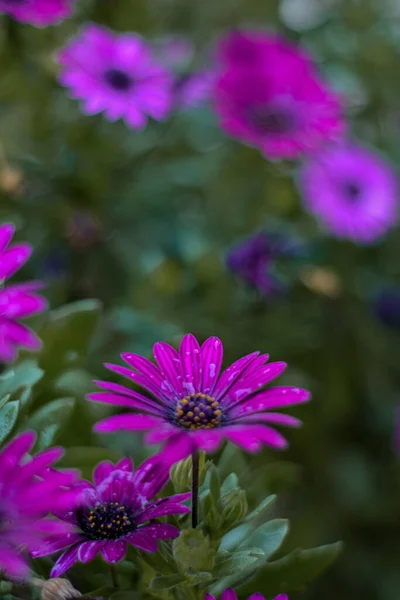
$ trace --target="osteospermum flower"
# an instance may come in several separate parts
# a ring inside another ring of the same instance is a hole
[[[232,588],[228,588],[224,590],[221,596],[221,600],[238,600],[236,592]],[[259,593],[255,593],[249,596],[248,600],[264,600],[264,596]],[[280,594],[273,599],[275,600],[288,600],[288,596],[284,594]],[[215,597],[210,594],[206,594],[205,600],[216,600]]]
[[[0,454],[0,572],[4,572],[10,579],[23,579],[29,574],[29,566],[23,554],[37,546],[47,535],[66,534],[72,528],[64,523],[46,517],[50,511],[63,510],[77,500],[79,490],[66,489],[75,482],[75,475],[70,472],[61,473],[49,467],[63,455],[62,448],[54,448],[38,453],[28,462],[27,455],[31,450],[35,441],[35,433],[27,432],[18,436],[5,447]]]
[[[19,322],[20,319],[34,315],[44,310],[47,306],[47,300],[37,293],[44,285],[37,281],[8,285],[4,283],[25,264],[31,255],[32,247],[26,243],[20,243],[9,246],[15,230],[13,225],[8,224],[0,226],[0,281],[3,285],[0,289],[0,361],[9,362],[16,358],[18,347],[33,351],[40,349],[41,343],[38,337],[28,328]]]
[[[145,461],[135,472],[130,459],[124,458],[116,466],[108,461],[99,463],[94,472],[94,484],[82,481],[78,486],[83,492],[79,506],[63,513],[58,513],[59,518],[75,526],[75,532],[67,535],[51,536],[32,555],[36,557],[45,556],[68,548],[57,561],[51,572],[51,577],[59,577],[77,561],[85,563],[91,561],[99,553],[110,564],[118,562],[124,558],[129,543],[146,552],[156,552],[158,540],[172,539],[178,537],[180,531],[175,527],[165,523],[152,522],[162,516],[188,513],[190,509],[181,503],[189,498],[191,494],[182,494],[154,500],[154,496],[158,494],[169,480],[169,466],[162,462],[156,456]]]
[[[164,120],[168,115],[172,105],[172,90],[173,78],[167,69],[155,61],[149,48],[139,35],[133,34],[122,34],[118,35],[107,29],[91,23],[84,27],[80,34],[63,49],[59,56],[61,71],[59,78],[60,83],[69,88],[71,97],[83,100],[83,111],[87,114],[91,115],[103,112],[108,120],[115,121],[122,118],[130,126],[135,129],[141,129],[146,125],[148,116],[158,120]]]
[[[332,146],[317,154],[306,163],[300,173],[299,181],[305,207],[334,235],[363,244],[368,244],[382,237],[396,222],[398,211],[397,185],[396,176],[387,162],[380,156],[360,146],[348,143]]]
[[[112,432],[120,430],[142,431],[149,430],[146,439],[148,443],[166,442],[164,459],[172,462],[182,459],[198,449],[214,452],[224,437],[251,452],[257,451],[265,444],[275,448],[285,448],[286,440],[268,424],[276,424],[297,427],[301,422],[290,416],[270,411],[280,407],[307,401],[310,397],[309,391],[293,387],[263,388],[284,371],[286,364],[282,362],[267,363],[268,355],[260,355],[258,351],[245,356],[230,366],[220,375],[223,353],[222,343],[217,337],[210,337],[201,347],[193,335],[187,334],[183,339],[178,352],[168,344],[161,342],[154,344],[154,355],[158,366],[136,354],[125,353],[121,356],[130,368],[106,363],[108,369],[124,376],[150,393],[150,397],[118,384],[102,381],[95,382],[103,391],[89,394],[88,399],[130,408],[135,412],[108,417],[94,426],[98,432]]]
[[[0,0],[0,11],[8,14],[18,21],[32,24],[38,27],[42,27],[48,25],[56,24],[65,18],[71,16],[73,7],[76,0]]]
[[[234,32],[222,41],[219,56],[220,74],[216,82],[216,110],[219,115],[221,127],[230,135],[257,147],[269,158],[276,159],[282,158],[291,159],[317,148],[325,141],[335,139],[341,135],[343,128],[340,101],[321,80],[308,56],[293,45],[278,36],[255,32]]]

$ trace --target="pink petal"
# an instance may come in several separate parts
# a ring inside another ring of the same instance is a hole
[[[280,413],[255,413],[257,414],[252,414],[238,418],[238,422],[242,423],[247,422],[268,422],[284,426],[293,427],[302,427],[302,422],[298,419],[289,415],[284,414]]]
[[[9,278],[25,264],[29,258],[32,252],[32,247],[26,243],[21,243],[12,247],[4,252],[0,257],[0,280],[7,279]]]
[[[178,461],[183,459],[190,455],[196,448],[196,446],[193,439],[188,432],[179,432],[170,438],[166,445],[160,454],[160,456],[166,463],[171,465]]]
[[[19,323],[7,320],[0,319],[0,333],[8,338],[9,341],[17,345],[30,350],[39,350],[42,345],[41,341],[34,332],[27,327]]]
[[[234,385],[230,389],[224,402],[227,405],[231,408],[241,402],[247,397],[280,375],[286,368],[286,363],[282,362],[275,362],[263,366],[249,373],[246,369]]]
[[[127,543],[122,540],[117,540],[113,541],[108,541],[102,549],[102,556],[108,563],[113,564],[123,560],[127,550]]]
[[[158,418],[146,415],[138,414],[132,414],[128,413],[109,417],[97,423],[94,428],[96,432],[109,432],[107,433],[123,430],[140,431],[152,428],[161,425],[163,421]]]
[[[247,599],[250,600],[265,600],[264,596],[260,593],[259,594],[258,592],[253,594]],[[274,599],[277,600],[284,600],[284,598],[288,599],[282,595],[279,596]]]
[[[57,552],[66,548],[82,540],[81,534],[76,533],[70,533],[59,538],[55,539],[50,538],[42,541],[38,547],[29,553],[35,558],[46,556]]]
[[[153,353],[154,351],[154,356],[160,369],[171,386],[175,391],[178,396],[182,398],[187,394],[182,385],[180,359],[178,352],[168,344],[163,342],[159,342],[154,345]]]
[[[0,546],[0,570],[5,572],[7,576],[11,579],[19,579],[23,580],[27,578],[29,574],[30,569],[27,563],[24,559],[23,556],[12,549],[8,547]]]
[[[142,410],[151,414],[162,414],[160,407],[155,403],[149,401],[144,397],[139,394],[136,394],[136,399],[133,399],[132,395],[123,395],[118,393],[100,392],[94,392],[87,395],[86,398],[91,401],[108,403],[117,406],[130,407],[128,408]],[[94,381],[95,384],[102,388],[107,387],[107,388],[116,387],[112,384],[104,383],[102,382]]]
[[[237,596],[235,592],[232,588],[229,588],[225,589],[221,596],[221,600],[237,600]]]
[[[209,337],[203,344],[201,348],[202,376],[201,391],[205,394],[212,395],[216,383],[218,379],[222,363],[223,355],[223,346],[221,340],[216,337]]]
[[[173,389],[167,381],[159,369],[150,361],[140,355],[128,353],[121,354],[122,359],[146,379],[149,387],[145,388],[157,397],[161,394],[168,400],[174,399]]]
[[[128,535],[125,539],[130,543],[141,550],[149,552],[156,552],[158,548],[157,544],[157,540],[146,534],[145,530],[139,530]]]
[[[231,441],[250,452],[256,452],[260,450],[263,445],[267,445],[277,449],[283,449],[287,447],[287,442],[281,434],[269,427],[261,425],[249,425],[247,426],[230,426],[224,428],[225,434]]]
[[[176,435],[177,431],[177,427],[173,425],[167,424],[169,423],[165,423],[157,428],[155,428],[148,432],[145,437],[145,442],[149,444],[158,444],[163,442],[171,437],[171,436]]]
[[[200,384],[202,379],[201,364],[200,346],[196,338],[191,334],[186,334],[183,338],[180,345],[180,361],[181,367],[182,385],[187,395],[200,391]]]
[[[214,390],[213,395],[217,400],[221,399],[240,376],[244,370],[249,364],[256,359],[260,352],[255,352],[241,358],[237,361],[231,365],[222,373],[216,386]]]
[[[0,228],[0,254],[4,251],[11,241],[15,232],[15,226],[12,224],[3,224]]]
[[[50,575],[51,578],[59,577],[75,564],[78,559],[78,552],[80,544],[78,543],[70,548],[65,552],[61,556],[58,560],[55,565],[52,569]]]
[[[106,460],[99,463],[95,468],[93,474],[93,480],[96,486],[100,485],[102,481],[111,475],[111,474],[116,468],[114,464],[110,461]]]
[[[100,540],[101,541],[95,540],[97,541],[87,541],[79,544],[78,549],[78,560],[83,563],[86,563],[92,561],[98,553],[103,547],[106,541]]]
[[[306,402],[312,397],[309,391],[300,388],[290,387],[275,387],[257,394],[251,399],[242,404],[236,411],[231,414],[235,416],[241,416],[250,412],[254,412],[273,409],[279,407],[293,405],[299,403]]]
[[[116,469],[118,469],[126,472],[133,473],[134,468],[133,465],[133,461],[131,458],[125,457],[120,460],[116,465]]]
[[[219,446],[224,435],[224,430],[222,427],[221,429],[212,431],[208,430],[199,430],[190,432],[190,434],[194,440],[197,447],[202,450],[206,452],[214,452]]]

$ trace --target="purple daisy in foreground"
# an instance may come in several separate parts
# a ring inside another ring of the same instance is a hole
[[[4,285],[0,289],[0,361],[9,362],[15,359],[19,348],[35,351],[41,349],[41,341],[33,332],[18,320],[41,312],[47,308],[47,300],[36,292],[44,286],[41,282],[35,281],[10,285],[3,284],[20,269],[28,260],[32,252],[32,247],[26,243],[20,243],[9,246],[15,231],[14,225],[7,224],[0,226],[0,282]]]
[[[183,339],[178,352],[168,344],[159,341],[154,347],[154,355],[158,366],[136,354],[125,353],[121,356],[130,368],[106,363],[108,369],[122,375],[149,392],[152,398],[118,384],[102,381],[94,382],[105,391],[88,394],[88,399],[130,408],[135,412],[108,417],[94,426],[97,432],[134,431],[149,430],[146,439],[148,443],[166,442],[164,458],[171,463],[184,458],[199,449],[209,452],[216,450],[224,437],[248,451],[257,452],[264,444],[279,449],[285,448],[287,443],[284,437],[268,425],[275,424],[296,427],[301,424],[299,420],[287,415],[269,411],[309,400],[310,392],[296,387],[274,387],[265,391],[264,387],[283,372],[287,365],[283,362],[267,363],[268,355],[255,352],[240,359],[229,367],[220,375],[223,353],[222,341],[215,337],[208,338],[201,347],[193,335],[187,334]]]
[[[91,115],[103,112],[108,120],[115,121],[122,118],[131,128],[140,129],[145,127],[148,115],[157,120],[164,120],[170,112],[173,101],[172,92],[173,78],[169,71],[155,60],[150,49],[139,35],[126,33],[118,35],[107,29],[94,24],[90,24],[85,26],[78,36],[69,43],[61,52],[58,59],[61,66],[60,83],[69,88],[71,97],[83,100],[83,111],[87,114]]]
[[[398,212],[398,200],[397,179],[389,164],[378,154],[354,144],[341,144],[332,146],[312,157],[302,168],[299,181],[305,207],[334,235],[362,244],[368,244],[380,238],[396,223]]]
[[[21,22],[28,23],[41,27],[58,23],[72,14],[72,9],[76,0],[0,0],[0,11],[8,14],[15,19]]]
[[[169,480],[169,466],[162,462],[156,456],[145,461],[135,472],[130,459],[124,458],[116,465],[108,461],[100,462],[94,470],[94,484],[83,481],[78,484],[78,488],[83,490],[79,506],[63,513],[58,512],[57,516],[64,521],[75,526],[75,532],[71,534],[51,536],[32,553],[34,557],[46,556],[68,548],[57,561],[51,572],[51,577],[59,577],[77,561],[86,563],[94,559],[97,554],[101,553],[104,559],[111,564],[121,561],[125,555],[129,544],[148,552],[156,552],[158,540],[173,539],[179,536],[179,530],[171,525],[152,521],[162,516],[189,513],[190,509],[181,503],[191,497],[190,493],[153,500]]]
[[[23,554],[38,546],[44,538],[50,535],[67,535],[72,526],[47,517],[50,512],[62,510],[76,502],[80,492],[76,489],[67,489],[67,486],[74,484],[76,476],[71,472],[58,472],[50,467],[63,455],[62,448],[53,448],[36,454],[30,461],[27,454],[32,450],[35,440],[35,433],[26,432],[13,439],[2,451],[0,455],[0,569],[9,579],[25,579],[29,573],[29,566]]]
[[[226,588],[222,594],[220,600],[238,600],[236,592],[231,588]],[[248,600],[264,600],[264,596],[260,593],[255,593],[249,596]],[[288,596],[284,594],[280,594],[272,600],[288,600]],[[215,597],[210,594],[206,594],[205,600],[215,600]]]
[[[222,129],[232,136],[259,148],[268,159],[293,159],[300,155],[316,149],[328,140],[335,140],[342,135],[344,127],[340,102],[336,96],[321,79],[314,65],[304,52],[281,37],[260,32],[240,31],[229,34],[221,43],[219,55],[219,74],[215,88],[215,104]]]

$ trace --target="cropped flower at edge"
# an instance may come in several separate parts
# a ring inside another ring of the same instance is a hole
[[[286,364],[282,362],[267,363],[268,355],[255,352],[241,358],[220,374],[223,355],[223,345],[217,337],[208,338],[201,347],[193,335],[187,334],[183,339],[178,352],[168,344],[161,342],[154,344],[154,355],[158,366],[136,354],[125,353],[121,356],[130,368],[111,364],[104,365],[110,370],[126,377],[149,392],[151,398],[119,384],[103,381],[94,382],[105,391],[88,394],[89,400],[131,408],[134,412],[111,416],[99,422],[94,428],[99,432],[113,432],[121,430],[148,431],[146,443],[165,443],[164,458],[171,463],[182,459],[198,449],[210,452],[217,450],[224,437],[250,452],[257,452],[264,444],[280,450],[288,445],[284,437],[269,425],[274,424],[296,427],[302,424],[299,420],[283,413],[269,412],[277,408],[308,401],[311,393],[303,389],[288,386],[262,389],[285,370]]]
[[[83,491],[78,507],[56,513],[60,519],[74,526],[76,530],[72,533],[51,536],[31,554],[35,557],[47,556],[61,550],[65,550],[51,571],[51,577],[59,577],[78,561],[86,563],[94,559],[97,554],[101,553],[104,559],[111,564],[121,561],[125,555],[129,544],[148,552],[156,552],[158,540],[173,539],[179,536],[179,530],[174,526],[163,523],[154,523],[153,519],[168,515],[184,514],[190,512],[189,508],[181,503],[191,497],[190,493],[153,500],[169,480],[169,467],[157,457],[152,457],[147,460],[135,471],[130,458],[124,458],[116,465],[108,461],[100,462],[94,470],[94,485],[85,481],[79,482],[77,488]]]
[[[16,437],[0,452],[0,495],[1,499],[0,516],[0,572],[4,572],[9,579],[25,579],[29,573],[29,566],[25,558],[24,553],[33,549],[48,535],[60,534],[67,535],[72,526],[46,517],[51,511],[64,510],[67,506],[75,504],[80,493],[78,489],[68,489],[75,481],[77,475],[72,472],[59,472],[49,467],[63,455],[63,448],[52,448],[36,454],[29,462],[26,455],[32,450],[35,440],[35,433],[27,432]]]
[[[320,147],[324,142],[337,139],[342,135],[344,128],[340,102],[321,79],[309,57],[300,49],[278,36],[260,32],[239,31],[229,34],[221,41],[219,56],[219,74],[215,89],[215,105],[222,129],[233,137],[257,147],[270,159],[293,159]]]
[[[382,237],[397,221],[399,206],[397,178],[390,166],[379,154],[371,152],[363,147],[352,143],[331,145],[308,160],[301,170],[299,181],[305,207],[334,235],[361,244],[369,244]]]
[[[238,600],[236,592],[231,588],[226,588],[222,594],[219,600]],[[260,593],[254,593],[249,596],[248,600],[265,600],[263,595]],[[272,600],[288,600],[288,596],[285,594],[280,594]],[[210,594],[206,594],[206,595],[204,600],[216,600],[215,597]]]
[[[58,60],[61,66],[59,81],[70,90],[70,97],[83,100],[83,112],[92,115],[103,112],[108,120],[115,121],[122,118],[132,129],[141,129],[145,127],[149,116],[158,121],[165,119],[171,111],[173,100],[172,94],[173,78],[172,74],[153,58],[151,50],[139,35],[126,33],[119,35],[94,23],[85,26],[76,38],[72,39],[59,55]]]
[[[29,23],[38,27],[43,27],[49,25],[57,24],[64,19],[72,15],[72,10],[77,0],[25,0],[21,1],[11,0],[0,0],[0,11],[8,14],[18,21],[25,23]]]
[[[33,351],[41,349],[41,342],[34,332],[20,323],[19,319],[31,316],[41,312],[47,308],[47,300],[36,292],[43,287],[42,283],[37,281],[8,285],[4,283],[21,268],[28,260],[33,249],[26,243],[19,243],[9,246],[15,231],[14,225],[5,224],[0,227],[0,281],[4,285],[0,289],[0,361],[7,362],[13,361],[17,355],[18,347]]]

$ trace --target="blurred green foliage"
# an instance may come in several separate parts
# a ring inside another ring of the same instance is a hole
[[[80,467],[87,478],[98,459],[118,457],[125,452],[144,457],[140,436],[121,435],[104,438],[91,433],[91,425],[109,409],[83,401],[93,378],[107,376],[101,363],[117,361],[121,350],[151,355],[151,346],[158,338],[177,344],[183,331],[191,331],[201,339],[213,334],[222,337],[226,364],[255,349],[269,352],[272,358],[290,363],[282,382],[312,389],[314,402],[293,412],[305,422],[302,431],[289,433],[291,449],[281,456],[264,450],[257,458],[223,452],[219,465],[225,478],[234,470],[253,508],[269,494],[280,492],[273,517],[291,516],[291,532],[283,541],[282,570],[290,559],[301,573],[310,557],[295,550],[344,539],[345,549],[336,565],[303,594],[309,600],[395,600],[400,597],[400,468],[392,447],[395,407],[398,401],[400,348],[398,334],[376,321],[369,298],[382,283],[399,281],[400,238],[395,230],[379,245],[364,249],[323,236],[312,219],[302,211],[290,166],[267,163],[256,150],[224,138],[209,107],[177,113],[165,124],[152,124],[140,134],[97,117],[85,117],[56,83],[54,54],[85,20],[95,20],[117,30],[134,30],[151,39],[176,33],[187,35],[195,44],[199,63],[210,54],[210,45],[226,28],[253,25],[275,29],[308,48],[333,86],[344,95],[351,135],[384,151],[396,166],[400,158],[400,82],[399,78],[400,8],[395,0],[235,0],[231,2],[167,0],[81,0],[75,17],[58,27],[41,30],[0,17],[0,219],[16,223],[19,237],[32,243],[36,252],[20,278],[44,278],[54,313],[38,316],[34,322],[46,345],[36,361],[26,357],[0,383],[2,441],[16,421],[18,427],[39,429],[38,448],[60,442],[68,448],[63,465]],[[307,266],[315,276],[299,278],[289,296],[268,304],[233,278],[224,268],[224,252],[237,239],[270,224],[292,230],[315,248]],[[256,580],[257,589],[273,590],[277,569]],[[335,281],[334,290],[326,286],[326,274]],[[79,308],[56,308],[77,300]],[[85,582],[83,565],[76,569]]]

